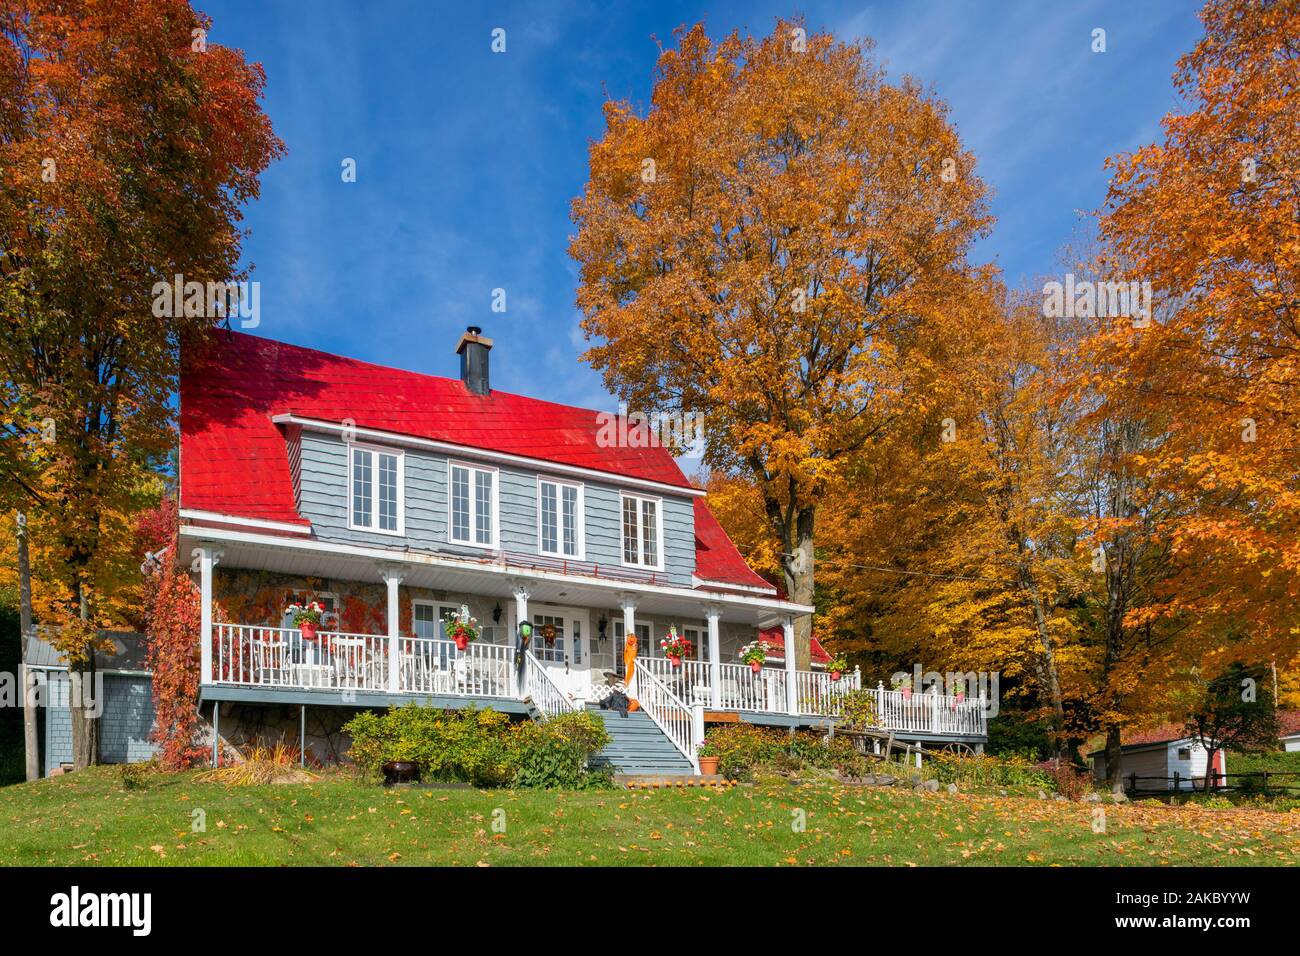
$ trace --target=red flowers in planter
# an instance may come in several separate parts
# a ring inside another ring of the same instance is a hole
[[[671,625],[668,634],[660,643],[661,649],[673,667],[680,667],[683,659],[692,656],[694,650],[692,642],[677,634],[675,625]]]
[[[458,651],[463,652],[467,649],[469,642],[477,640],[479,635],[477,618],[470,616],[467,605],[462,605],[461,609],[443,622],[443,629],[447,637],[454,641]]]

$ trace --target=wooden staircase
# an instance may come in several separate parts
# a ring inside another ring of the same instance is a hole
[[[695,775],[693,765],[673,744],[648,715],[641,711],[630,712],[625,718],[618,711],[601,709],[594,705],[588,705],[588,710],[602,719],[612,739],[608,745],[592,757],[592,767],[610,766],[617,775],[626,777],[667,778],[689,777]]]

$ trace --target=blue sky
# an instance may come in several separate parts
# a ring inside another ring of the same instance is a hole
[[[1185,0],[1106,2],[892,0],[785,5],[766,2],[458,5],[390,0],[195,0],[214,20],[212,41],[240,48],[267,69],[266,109],[289,154],[265,173],[261,200],[247,210],[245,255],[261,285],[261,323],[255,334],[433,374],[457,375],[454,345],[466,324],[478,324],[498,342],[492,357],[494,387],[602,410],[615,407],[596,374],[577,358],[584,348],[574,304],[575,268],[567,253],[569,204],[586,182],[588,142],[602,133],[601,104],[608,98],[647,102],[657,50],[653,36],[670,43],[674,27],[703,20],[715,37],[737,28],[766,35],[778,16],[803,12],[810,26],[846,37],[868,35],[893,78],[910,73],[949,102],[953,121],[994,193],[995,231],[976,251],[978,260],[997,262],[1013,285],[1057,268],[1059,251],[1077,230],[1080,212],[1095,209],[1105,196],[1104,158],[1157,138],[1159,118],[1178,105],[1170,78],[1176,60],[1200,35],[1196,3]],[[491,30],[506,29],[507,52],[491,53]],[[507,313],[491,312],[492,289],[506,289]],[[357,160],[357,182],[341,181],[343,158]],[[1106,53],[1090,51],[1094,28],[1106,30]]]

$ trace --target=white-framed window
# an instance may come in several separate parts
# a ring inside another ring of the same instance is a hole
[[[657,498],[621,493],[622,555],[624,565],[660,570],[663,566],[662,500]]]
[[[584,554],[584,498],[582,485],[543,477],[538,478],[538,526],[539,554],[564,558],[582,559]]]
[[[404,535],[404,453],[397,450],[368,445],[348,444],[348,527],[355,530],[366,530],[395,535]]]
[[[497,547],[498,507],[498,471],[494,469],[449,460],[448,467],[448,538],[450,542],[494,549]]]
[[[447,669],[450,665],[451,653],[442,624],[459,612],[460,606],[428,600],[412,599],[412,628],[414,635],[418,638],[437,640],[437,666],[442,669]]]

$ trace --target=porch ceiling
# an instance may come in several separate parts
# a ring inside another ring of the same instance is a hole
[[[516,582],[527,582],[531,602],[607,610],[612,621],[622,614],[617,605],[623,593],[635,594],[638,599],[637,614],[702,617],[706,605],[717,604],[723,622],[762,626],[787,613],[800,614],[799,606],[780,601],[683,589],[656,588],[629,581],[597,580],[553,572],[530,571],[502,565],[466,562],[462,567],[442,556],[402,551],[383,552],[323,546],[321,542],[284,539],[267,541],[246,533],[188,526],[181,528],[180,547],[184,556],[203,543],[214,545],[223,553],[218,567],[269,571],[278,573],[374,583],[380,583],[380,566],[395,565],[405,571],[404,585],[446,592],[499,598],[503,603],[512,599],[512,588]]]

